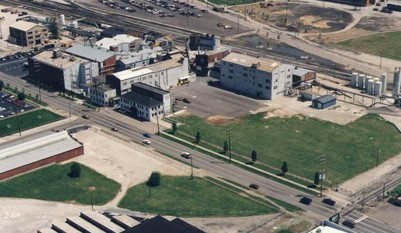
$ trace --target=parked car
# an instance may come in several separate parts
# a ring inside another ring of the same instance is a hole
[[[111,128],[111,130],[117,132],[119,130],[115,127]]]
[[[336,202],[333,200],[329,198],[324,198],[322,201],[322,202],[331,206],[334,206]]]
[[[342,224],[350,228],[354,228],[356,225],[356,223],[350,220],[344,220]]]
[[[259,185],[253,183],[248,186],[251,188],[257,190],[259,189]]]
[[[181,156],[187,159],[190,159],[191,158],[191,154],[188,152],[183,152],[182,151]]]
[[[152,142],[148,139],[144,139],[143,142],[145,144],[150,145],[151,143]]]
[[[188,104],[192,102],[190,101],[186,98],[185,97],[182,101],[185,103],[189,103]]]
[[[149,133],[144,133],[143,136],[147,138],[151,138],[151,134]]]
[[[300,199],[300,203],[307,205],[310,205],[312,203],[312,199],[307,197],[303,197]]]
[[[224,27],[224,24],[222,23],[218,23],[217,26],[220,27]]]
[[[83,115],[82,118],[86,119],[90,119],[90,116],[88,115]]]

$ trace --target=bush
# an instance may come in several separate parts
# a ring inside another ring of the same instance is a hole
[[[71,165],[71,169],[69,174],[67,175],[70,176],[72,178],[76,178],[80,177],[81,169],[78,163],[74,163]]]
[[[21,92],[20,94],[19,92],[17,96],[18,100],[22,101],[25,100],[26,96],[25,94]]]
[[[147,182],[147,185],[151,187],[155,187],[160,185],[161,177],[160,173],[156,171],[154,173],[153,171]]]

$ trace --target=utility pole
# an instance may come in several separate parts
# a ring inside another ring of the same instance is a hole
[[[190,159],[191,163],[191,179],[193,179],[193,159],[191,155]]]
[[[381,70],[382,66],[382,54],[383,50],[381,48],[380,53],[380,65],[379,67]]]
[[[157,135],[160,135],[160,131],[159,118],[159,107],[158,105],[156,109],[157,113],[157,128],[158,130]]]
[[[320,197],[322,197],[323,184],[325,173],[324,175],[325,170],[324,168],[326,159],[325,155],[321,155],[319,159],[320,161],[320,177],[319,175],[320,181]]]
[[[229,128],[228,142],[229,156],[229,163],[231,163],[231,156],[232,158],[231,149],[231,125]]]

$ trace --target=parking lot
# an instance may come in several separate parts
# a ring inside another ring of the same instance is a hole
[[[80,3],[91,7],[124,14],[147,19],[153,21],[167,24],[221,36],[227,36],[237,34],[237,23],[224,18],[224,13],[219,13],[221,16],[212,12],[211,5],[208,9],[204,8],[199,8],[192,3],[185,5],[187,1],[169,0],[146,0],[146,3],[137,0],[130,3],[127,0],[123,1],[113,1],[116,3],[112,6],[93,0],[85,0]],[[250,28],[240,27],[239,33],[241,33],[252,30]],[[219,23],[220,27],[217,26]]]
[[[199,77],[197,81],[189,83],[190,84],[176,87],[171,91],[173,101],[175,98],[182,99],[187,98],[188,102],[181,101],[177,101],[176,110],[178,111],[184,109],[188,110],[190,113],[198,116],[204,118],[217,115],[221,115],[229,117],[239,117],[244,115],[251,111],[257,110],[264,106],[260,101],[238,94],[220,88],[212,84],[219,80],[207,77]]]
[[[17,100],[15,95],[11,95],[4,92],[0,92],[0,118],[3,119],[9,117],[7,116],[12,116],[18,113],[33,109],[35,107],[34,106],[24,101],[19,101]]]

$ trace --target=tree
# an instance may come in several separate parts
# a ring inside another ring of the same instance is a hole
[[[195,143],[200,143],[201,139],[201,136],[199,131],[197,131],[195,138]]]
[[[25,100],[26,96],[24,93],[20,92],[19,94],[18,92],[17,98],[21,101]]]
[[[318,172],[316,172],[314,176],[314,183],[315,185],[319,185],[320,181],[320,173]]]
[[[287,161],[284,161],[281,168],[282,173],[284,176],[286,172],[287,174],[288,170],[288,166],[286,162]]]
[[[150,187],[155,187],[160,185],[161,180],[161,176],[159,172],[155,171],[151,173],[151,175],[148,180],[146,184]]]
[[[223,146],[223,150],[225,154],[226,154],[229,148],[228,146],[228,142],[226,141],[225,141]]]
[[[172,124],[172,128],[173,134],[175,134],[178,128],[177,127],[177,123],[174,121]]]
[[[81,169],[79,164],[78,163],[74,163],[71,165],[70,172],[68,175],[72,178],[76,178],[80,177]]]
[[[2,90],[4,86],[4,82],[0,80],[0,92]]]
[[[251,154],[251,158],[253,162],[256,162],[257,158],[257,153],[254,149]]]

